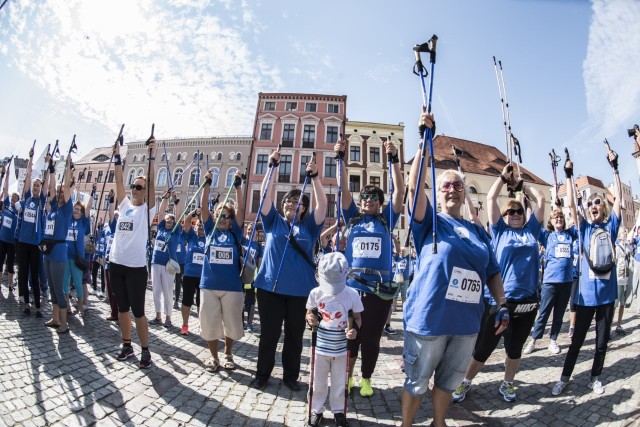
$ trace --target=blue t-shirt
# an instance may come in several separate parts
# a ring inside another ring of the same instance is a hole
[[[573,264],[572,247],[573,241],[577,239],[577,230],[574,225],[563,231],[556,232],[545,229],[541,230],[539,238],[540,243],[544,246],[545,250],[544,261],[545,259],[545,267],[543,279],[543,283],[571,283],[572,279]]]
[[[200,284],[201,289],[224,291],[243,292],[243,284],[240,275],[240,259],[242,255],[239,251],[239,245],[243,237],[242,230],[233,219],[229,230],[216,230],[214,235],[210,240],[209,247],[205,255],[204,259]],[[214,223],[210,215],[208,219],[204,224],[205,234],[210,235],[214,228]]]
[[[164,219],[159,222],[157,227],[157,231],[152,258],[152,264],[165,265],[168,263],[169,259],[177,260],[176,250],[180,240],[179,236],[181,233],[181,228],[179,225],[175,232],[171,233],[172,229],[167,229],[165,220]]]
[[[204,256],[204,252],[206,241],[206,236],[199,237],[192,227],[186,234],[185,230],[181,233],[186,241],[186,261],[184,271],[184,277],[195,277],[200,278],[202,275],[202,271],[205,257]]]
[[[391,202],[383,208],[381,214],[388,226],[385,226],[377,215],[364,215],[357,223],[350,227],[345,254],[351,268],[368,268],[381,271],[382,281],[388,283],[392,278],[391,239],[389,229],[397,223],[400,214],[393,213]],[[343,214],[347,224],[352,217],[359,216],[360,212],[353,201],[348,209],[343,209]],[[351,278],[346,283],[351,287],[361,292],[371,293],[371,289]],[[359,277],[369,282],[380,282],[380,276],[376,274],[368,274],[358,273]],[[389,222],[390,211],[392,215],[391,222]]]
[[[18,215],[15,207],[11,205],[10,198],[6,197],[4,201],[4,207],[2,213],[2,220],[0,230],[0,241],[10,244],[15,244],[15,233],[17,222]]]
[[[537,294],[537,290],[539,279],[539,273],[540,259],[538,242],[541,226],[533,213],[522,229],[510,228],[501,217],[496,225],[491,225],[492,245],[499,263],[506,299],[513,301],[524,300],[533,297]]]
[[[71,220],[73,212],[73,206],[71,198],[60,207],[58,206],[58,202],[55,198],[50,204],[50,210],[46,216],[45,229],[43,238],[63,242],[55,244],[53,250],[48,254],[44,255],[44,259],[51,261],[62,262],[67,260],[67,245],[64,243]]]
[[[637,236],[633,238],[633,245],[635,248],[635,252],[634,259],[639,262],[640,262],[640,237]]]
[[[77,254],[84,258],[85,256],[84,244],[85,236],[90,231],[90,218],[83,216],[78,220],[76,220],[72,217],[68,230],[66,234],[67,256],[68,259],[73,259]]]
[[[615,239],[618,233],[619,227],[619,218],[612,212],[607,221],[603,223],[595,224],[583,220],[580,225],[581,240],[583,245],[583,255],[581,265],[581,272],[578,290],[574,296],[574,303],[578,305],[591,307],[613,303],[617,298],[617,278],[615,265],[608,273],[597,275],[590,269],[586,257],[588,256],[587,251],[591,241],[591,237],[597,228],[603,228],[609,233],[612,238],[612,244],[615,248]]]
[[[411,264],[411,258],[409,254],[404,256],[396,256],[395,270],[397,274],[401,274],[404,280],[405,281],[409,280]]]
[[[288,242],[290,225],[277,211],[273,205],[268,214],[261,216],[266,240],[265,243],[263,260],[257,276],[254,282],[254,287],[278,294],[285,295],[307,297],[312,289],[317,286],[315,271],[297,250],[291,246],[286,249],[286,256],[283,261],[285,247],[292,245]],[[324,225],[316,225],[314,213],[312,212],[295,225],[293,234],[299,246],[303,249],[310,259],[313,259],[313,249]],[[275,291],[274,285],[282,260],[282,266]]]
[[[18,239],[20,243],[25,243],[34,245],[38,245],[42,239],[44,222],[43,217],[43,210],[46,203],[45,196],[41,194],[39,197],[31,197],[30,189],[25,195],[25,198],[20,202],[22,207],[20,216],[21,218],[21,224]]]
[[[97,241],[95,246],[96,248],[95,256],[98,257],[104,257],[105,255],[106,245],[105,228],[109,228],[106,224],[99,230]]]
[[[183,232],[181,232],[175,236],[174,237],[174,238],[178,237],[178,243],[176,247],[176,255],[177,259],[176,259],[179,264],[184,266],[186,264],[187,258],[187,253],[185,247],[185,237]]]
[[[464,219],[459,219],[438,213],[437,222],[437,253],[433,255],[433,229],[432,216],[428,214],[432,209],[430,203],[427,203],[424,220],[420,223],[414,221],[412,233],[418,254],[418,266],[414,273],[414,279],[408,290],[404,311],[404,329],[420,335],[429,336],[454,335],[471,335],[479,332],[481,318],[484,311],[483,288],[488,278],[499,272],[500,268],[494,255],[488,237],[481,228]]]

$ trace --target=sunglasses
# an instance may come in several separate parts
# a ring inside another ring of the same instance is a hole
[[[132,190],[136,189],[134,190],[140,191],[144,189],[145,187],[141,186],[143,185],[135,184],[131,184],[130,187],[131,191]]]
[[[230,214],[221,214],[219,215],[220,219],[228,220],[233,218],[234,217]]]
[[[457,192],[462,192],[464,189],[464,185],[462,181],[457,181],[453,182],[443,181],[440,187],[442,192],[449,192],[452,188]]]
[[[373,202],[379,201],[379,196],[376,194],[362,194],[360,199],[366,201],[370,199]]]
[[[597,198],[591,201],[587,202],[587,207],[591,207],[593,205],[601,205],[602,203],[601,199]]]
[[[524,209],[520,208],[516,209],[508,209],[505,211],[505,215],[512,216],[516,214],[522,216],[524,213]]]

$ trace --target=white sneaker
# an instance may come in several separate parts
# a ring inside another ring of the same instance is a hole
[[[534,351],[535,347],[536,341],[535,339],[530,339],[530,340],[526,347],[524,348],[523,353],[526,354],[530,354]]]
[[[605,388],[599,380],[596,380],[592,382],[589,382],[588,387],[593,390],[594,393],[598,394],[602,394],[605,392]]]
[[[548,349],[552,354],[558,354],[561,352],[559,347],[556,341],[555,340],[551,340],[549,344]]]
[[[560,395],[568,384],[568,382],[558,381],[554,386],[552,390],[552,395],[556,396]]]

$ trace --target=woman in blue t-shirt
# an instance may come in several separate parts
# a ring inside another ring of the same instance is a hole
[[[6,175],[1,198],[3,201],[2,215],[0,229],[0,273],[3,269],[2,266],[6,260],[6,267],[4,270],[8,275],[8,285],[10,292],[13,288],[14,278],[15,238],[15,233],[17,222],[18,213],[15,206],[21,197],[16,193],[12,193],[11,198],[8,197],[8,192],[10,172],[10,166],[7,166],[5,171]]]
[[[500,333],[496,332],[493,319],[488,313],[492,308],[488,307],[476,342],[474,351],[463,382],[453,395],[453,402],[459,402],[463,400],[471,385],[471,381],[480,371],[496,347],[503,335],[506,355],[504,379],[499,387],[499,393],[506,402],[516,401],[516,394],[513,382],[519,366],[524,345],[535,321],[538,304],[538,292],[540,258],[538,241],[545,208],[545,199],[542,193],[513,175],[513,167],[509,162],[493,184],[487,195],[487,209],[491,230],[491,243],[498,261],[509,310],[510,322],[506,330]],[[511,189],[522,192],[533,204],[531,214],[527,220],[523,204],[514,199],[508,199],[500,210],[498,203],[498,197],[505,183]],[[493,298],[489,298],[489,305],[495,305]]]
[[[549,316],[553,310],[553,316],[552,325],[550,331],[550,342],[547,350],[554,354],[560,354],[560,349],[556,341],[561,328],[565,311],[571,294],[573,265],[572,244],[577,237],[577,230],[575,226],[567,228],[565,217],[561,209],[552,212],[551,216],[547,223],[547,229],[541,231],[539,240],[545,249],[544,254],[544,270],[541,293],[541,306],[528,344],[524,350],[524,354],[532,353],[536,345],[536,341],[542,338]]]
[[[182,305],[181,309],[182,319],[181,335],[189,335],[188,321],[191,310],[195,300],[199,312],[199,287],[204,261],[204,256],[206,240],[203,223],[198,217],[196,209],[185,216],[182,235],[186,245],[186,260],[182,284],[183,288],[182,297]],[[191,221],[196,218],[198,218],[194,231]]]
[[[326,212],[327,200],[323,187],[318,177],[318,168],[314,161],[307,164],[306,169],[315,197],[315,210],[309,211],[309,198],[299,190],[292,190],[285,194],[282,200],[282,215],[277,211],[273,201],[273,187],[269,188],[267,179],[269,175],[265,174],[261,191],[264,199],[260,213],[265,237],[265,244],[263,261],[254,284],[257,289],[257,299],[261,330],[259,343],[256,376],[252,386],[264,390],[271,375],[275,362],[275,353],[284,324],[285,339],[282,351],[283,381],[286,387],[294,391],[301,390],[298,382],[305,325],[306,303],[310,291],[317,285],[314,268],[309,262],[313,257],[313,249],[323,227]],[[293,247],[288,238],[299,201],[300,207],[293,229],[293,236],[299,248]],[[270,155],[270,167],[276,168],[280,160],[280,152],[276,151]]]
[[[588,386],[596,394],[604,394],[604,387],[600,380],[607,348],[607,343],[613,318],[615,301],[617,297],[617,281],[615,264],[606,272],[595,272],[590,261],[590,250],[595,247],[592,237],[597,233],[599,238],[607,236],[598,229],[603,229],[611,241],[611,248],[615,247],[615,239],[619,230],[622,196],[620,179],[617,168],[617,154],[609,150],[607,158],[614,170],[615,190],[613,209],[609,216],[608,201],[604,196],[592,193],[587,202],[587,221],[578,214],[573,195],[575,190],[572,178],[573,166],[571,161],[566,161],[565,168],[567,179],[567,196],[572,216],[579,218],[580,230],[580,237],[583,247],[583,254],[580,266],[581,272],[577,289],[573,299],[576,310],[576,317],[573,336],[565,360],[561,378],[553,387],[552,394],[559,395],[568,384],[580,351],[595,315],[596,321],[596,333],[595,352],[591,370],[591,376]]]

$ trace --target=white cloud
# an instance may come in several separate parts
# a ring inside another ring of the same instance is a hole
[[[9,64],[47,90],[52,97],[61,101],[61,108],[94,122],[111,127],[121,123],[127,123],[128,139],[147,137],[150,123],[156,122],[159,137],[200,135],[247,134],[251,132],[258,92],[278,90],[282,85],[279,70],[268,65],[263,58],[252,53],[245,37],[254,35],[258,31],[253,13],[245,0],[238,10],[231,1],[220,1],[217,5],[207,1],[182,0],[178,2],[143,0],[132,2],[128,0],[96,1],[66,0],[50,0],[39,2],[13,2],[7,23],[0,26],[0,52]]]

